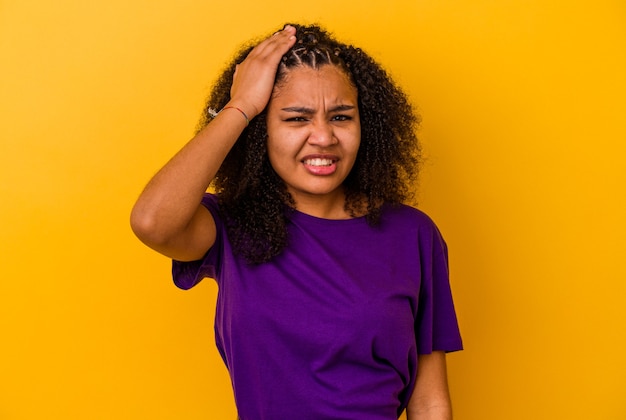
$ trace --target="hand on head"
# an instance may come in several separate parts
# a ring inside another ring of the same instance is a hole
[[[243,62],[237,65],[231,90],[229,105],[242,109],[250,119],[259,114],[266,106],[270,99],[274,85],[276,73],[282,56],[293,46],[296,40],[294,27],[288,25],[282,30],[277,32],[254,47]]]

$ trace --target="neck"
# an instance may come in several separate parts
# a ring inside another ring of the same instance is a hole
[[[325,196],[292,194],[294,200],[296,205],[295,209],[301,212],[315,217],[327,219],[349,219],[353,217],[345,210],[345,194],[343,192],[330,196]]]

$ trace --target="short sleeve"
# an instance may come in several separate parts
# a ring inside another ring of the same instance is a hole
[[[201,281],[204,277],[216,278],[217,263],[219,260],[219,251],[222,247],[223,232],[224,228],[219,215],[217,199],[215,195],[207,193],[202,199],[202,203],[211,213],[215,221],[217,232],[215,244],[213,246],[202,259],[194,261],[182,261],[172,260],[172,273],[174,284],[178,287],[185,290],[192,288]]]
[[[419,230],[421,277],[421,283],[416,324],[416,337],[419,354],[428,354],[434,351],[442,351],[449,352],[462,350],[463,346],[452,296],[449,278],[448,251],[446,243],[435,225],[431,225]]]

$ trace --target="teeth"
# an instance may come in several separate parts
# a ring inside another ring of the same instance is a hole
[[[316,158],[314,159],[308,159],[303,162],[307,165],[314,166],[329,166],[333,164],[333,160],[329,159]]]

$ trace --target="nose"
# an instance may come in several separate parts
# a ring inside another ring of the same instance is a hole
[[[309,144],[316,145],[321,147],[325,147],[330,146],[337,143],[337,139],[336,139],[332,125],[328,121],[322,120],[317,120],[310,126],[311,130],[307,140]]]

